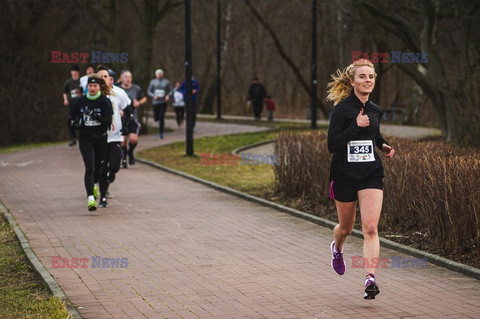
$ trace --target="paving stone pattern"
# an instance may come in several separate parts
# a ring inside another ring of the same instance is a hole
[[[83,178],[83,164],[77,147],[69,148],[64,144],[0,154],[0,198],[10,210],[29,240],[34,252],[84,318],[476,318],[480,318],[480,281],[429,264],[427,269],[380,268],[377,275],[381,292],[375,300],[362,300],[364,280],[363,269],[352,268],[351,256],[361,254],[362,241],[353,237],[348,239],[345,248],[347,271],[344,276],[337,276],[331,268],[329,246],[332,239],[331,230],[271,209],[223,193],[183,178],[140,164],[121,170],[111,188],[110,207],[87,212]],[[252,130],[252,127],[198,122],[197,135],[207,135]],[[185,130],[181,128],[166,134],[166,140],[158,141],[155,136],[141,136],[139,149],[183,139]],[[86,268],[52,268],[52,256],[89,259]],[[127,268],[93,268],[92,256],[107,258],[128,258]],[[383,248],[381,257],[404,255]]]

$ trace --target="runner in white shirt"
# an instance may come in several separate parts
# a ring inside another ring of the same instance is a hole
[[[80,78],[80,87],[82,88],[84,96],[85,95],[86,95],[88,89],[87,86],[88,77],[89,75],[94,73],[94,68],[93,64],[87,64],[85,68],[85,72],[86,74]]]
[[[101,169],[99,178],[100,194],[100,198],[99,207],[108,207],[107,199],[106,198],[109,184],[113,182],[115,178],[115,174],[119,171],[122,158],[121,142],[123,141],[121,116],[123,115],[123,110],[132,103],[126,92],[121,88],[113,85],[115,72],[103,66],[99,66],[97,69],[97,74],[107,82],[114,94],[106,96],[111,100],[113,111],[112,127],[108,132],[108,141],[106,155]]]

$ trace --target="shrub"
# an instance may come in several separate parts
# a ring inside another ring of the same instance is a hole
[[[381,225],[406,231],[420,230],[425,233],[424,239],[434,246],[441,246],[446,253],[459,253],[466,252],[480,247],[480,153],[479,149],[468,149],[438,142],[423,142],[391,137],[386,138],[397,149],[393,159],[384,159],[385,179],[385,194]],[[306,205],[312,206],[317,203],[333,208],[332,201],[328,201],[330,163],[332,157],[327,148],[327,137],[325,133],[313,132],[299,134],[286,132],[277,135],[274,145],[274,151],[280,162],[274,167],[277,191],[290,198],[299,198]]]

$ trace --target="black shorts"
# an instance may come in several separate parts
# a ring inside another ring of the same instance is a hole
[[[138,121],[137,119],[132,118],[126,122],[126,129],[122,135],[127,135],[133,133],[138,135],[140,130],[141,125]]]
[[[358,191],[365,189],[378,189],[383,190],[384,186],[384,177],[370,177],[363,180],[332,180],[330,183],[330,198],[342,202],[352,202],[358,200]]]

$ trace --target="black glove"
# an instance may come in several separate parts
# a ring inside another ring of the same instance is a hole
[[[79,129],[81,125],[81,123],[80,118],[70,118],[69,122],[70,126],[74,128],[75,129]]]

